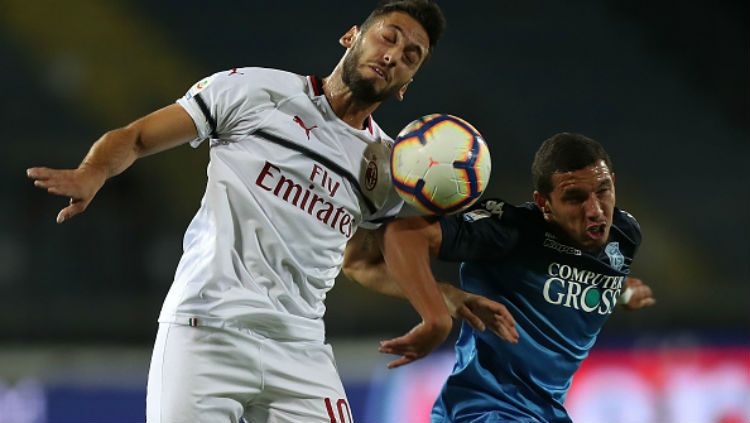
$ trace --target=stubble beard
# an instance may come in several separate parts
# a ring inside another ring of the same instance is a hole
[[[360,62],[362,52],[361,47],[361,43],[359,40],[352,48],[348,55],[344,58],[342,80],[351,91],[354,98],[359,101],[365,103],[379,103],[395,96],[399,89],[398,85],[391,87],[379,92],[376,90],[375,81],[364,78],[357,68]]]

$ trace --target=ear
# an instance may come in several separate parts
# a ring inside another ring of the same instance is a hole
[[[398,101],[402,101],[404,100],[404,96],[407,90],[409,85],[413,82],[413,79],[411,79],[401,87],[396,94],[396,97]]]
[[[550,215],[551,211],[550,211],[548,199],[544,196],[538,191],[534,191],[533,196],[534,201],[537,206],[542,212],[545,220],[549,220],[551,217]]]
[[[351,48],[354,44],[359,33],[359,29],[355,24],[344,34],[342,36],[339,40],[339,44],[347,49]]]

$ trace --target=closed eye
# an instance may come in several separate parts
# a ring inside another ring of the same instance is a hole
[[[609,180],[602,182],[599,186],[597,190],[597,195],[603,195],[608,193],[612,188],[612,182]]]
[[[561,199],[566,202],[573,203],[580,203],[584,201],[588,198],[588,194],[581,190],[576,189],[572,189],[564,192]]]
[[[387,42],[391,44],[395,44],[397,40],[397,36],[395,32],[390,32],[392,33],[384,33],[383,35],[383,39]]]

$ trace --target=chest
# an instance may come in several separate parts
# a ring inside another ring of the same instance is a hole
[[[584,319],[597,321],[606,317],[614,311],[618,299],[624,287],[626,277],[629,272],[630,259],[626,260],[627,251],[620,251],[620,241],[612,240],[600,251],[590,253],[562,243],[548,233],[543,236],[523,244],[517,253],[524,266],[518,289],[524,291],[538,302],[540,309],[563,315],[573,313]]]

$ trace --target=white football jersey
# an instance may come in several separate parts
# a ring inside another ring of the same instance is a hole
[[[323,94],[319,80],[278,70],[255,68],[240,68],[215,74],[197,83],[177,102],[189,113],[196,125],[198,137],[190,143],[196,148],[203,140],[210,139],[210,159],[206,191],[199,210],[186,231],[182,256],[159,318],[159,322],[248,328],[278,339],[324,339],[324,300],[341,268],[345,246],[359,226],[373,230],[384,220],[397,214],[403,204],[390,185],[388,154],[393,141],[369,117],[365,129],[355,129],[338,118]]]

